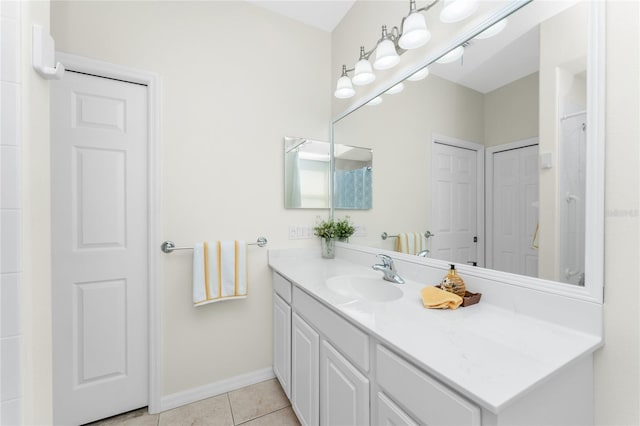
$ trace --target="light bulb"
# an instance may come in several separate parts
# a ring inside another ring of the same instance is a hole
[[[440,14],[440,20],[445,23],[451,23],[458,22],[467,18],[473,14],[478,9],[478,0],[445,0],[444,3],[443,8]]]
[[[474,37],[474,39],[486,39],[494,36],[501,32],[505,28],[507,23],[507,19],[506,18],[499,21],[483,31]]]
[[[381,104],[383,100],[381,96],[377,96],[368,102],[367,103],[366,105],[371,106],[375,106]]]
[[[422,46],[430,40],[431,34],[427,27],[425,17],[418,12],[412,12],[406,19],[403,26],[403,33],[398,42],[400,47],[406,50],[414,49]]]
[[[425,78],[429,75],[429,71],[430,72],[428,67],[424,67],[413,74],[407,78],[407,80],[412,81],[417,81],[421,80]]]
[[[461,45],[453,49],[438,59],[436,62],[442,64],[450,63],[455,61],[459,59],[463,55],[464,51],[464,47]]]
[[[390,94],[391,95],[396,94],[402,92],[404,88],[404,84],[401,82],[392,87],[385,92],[386,94]]]
[[[392,68],[400,62],[400,58],[396,51],[395,46],[391,40],[385,39],[379,43],[376,49],[376,58],[374,64],[374,68],[380,70],[384,70]]]

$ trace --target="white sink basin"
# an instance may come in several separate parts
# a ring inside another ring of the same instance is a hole
[[[344,275],[330,278],[326,281],[327,287],[332,291],[351,300],[364,299],[375,302],[383,302],[392,301],[401,298],[403,294],[402,290],[393,284],[383,280],[382,277],[376,277],[356,275]]]

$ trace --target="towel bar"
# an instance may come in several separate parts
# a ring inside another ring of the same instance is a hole
[[[398,235],[390,235],[386,232],[381,233],[381,237],[384,241],[385,240],[388,238],[398,238]],[[430,232],[431,231],[426,231],[424,234],[425,238],[429,238],[433,236],[435,236],[436,235]]]
[[[166,241],[161,244],[161,251],[168,254],[173,252],[175,250],[192,250],[194,247],[177,247],[173,241]],[[255,243],[247,243],[247,245],[256,245],[260,247],[264,247],[267,243],[267,239],[264,237],[259,237]]]

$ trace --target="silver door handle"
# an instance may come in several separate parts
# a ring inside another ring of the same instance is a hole
[[[434,236],[436,235],[430,232],[432,231],[426,231],[424,235],[426,237],[424,238],[429,238],[433,236]]]

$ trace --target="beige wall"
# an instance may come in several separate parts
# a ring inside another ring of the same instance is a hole
[[[640,297],[638,286],[640,279],[640,222],[639,218],[640,196],[640,151],[638,144],[640,137],[640,27],[640,5],[636,2],[607,1],[606,38],[606,121],[605,264],[604,322],[605,344],[603,349],[596,353],[595,365],[596,397],[596,425],[640,425]]]
[[[313,224],[317,214],[327,216],[327,210],[301,211],[283,209],[283,137],[287,135],[327,140],[330,116],[330,34],[240,1],[181,2],[52,2],[52,29],[58,50],[157,73],[162,83],[162,215],[163,223],[160,238],[173,240],[180,245],[205,240],[230,239],[254,240],[262,234],[269,239],[268,247],[319,245],[316,239],[288,242],[288,224]],[[162,256],[163,288],[163,394],[168,395],[271,366],[271,280],[267,262],[267,249],[249,247],[250,296],[246,300],[225,302],[193,309],[191,302],[191,257],[188,251]]]
[[[22,165],[23,216],[22,231],[22,264],[23,270],[22,293],[22,320],[24,337],[22,365],[23,377],[23,396],[22,418],[24,424],[51,424],[52,408],[51,353],[50,238],[49,130],[49,83],[38,76],[31,66],[31,56],[32,24],[38,24],[49,30],[49,1],[22,2]]]
[[[517,141],[538,136],[538,98],[539,86],[538,82],[539,74],[536,72],[495,90],[484,95],[484,114],[485,118],[484,129],[484,147],[489,147]]]
[[[640,256],[640,229],[639,216],[640,152],[637,142],[640,138],[640,60],[640,7],[636,2],[608,1],[607,5],[606,40],[607,75],[606,88],[606,202],[605,243],[605,346],[596,353],[594,366],[595,378],[595,415],[597,425],[640,425],[640,382],[640,347],[640,296],[637,284],[640,280],[640,267],[637,260]],[[372,9],[378,2],[357,2],[347,17],[354,29],[341,25],[333,34],[333,72],[337,72],[340,64],[339,54],[348,43],[355,44],[368,39],[360,34],[366,25],[374,27],[382,16]],[[347,108],[350,102],[334,100],[334,115]],[[560,29],[562,38],[574,33],[566,26]],[[396,199],[401,199],[406,187],[396,187]],[[373,209],[379,208],[379,199],[377,186]],[[376,175],[378,156],[374,150],[374,177]],[[411,59],[405,55],[401,61],[408,67]],[[377,120],[386,119],[381,114]],[[398,165],[399,173],[404,166]],[[405,184],[413,185],[408,179]]]

